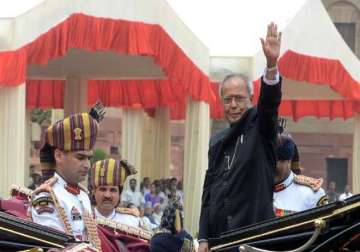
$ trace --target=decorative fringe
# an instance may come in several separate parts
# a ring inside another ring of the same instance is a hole
[[[103,218],[99,218],[96,220],[99,225],[110,227],[116,231],[119,231],[126,234],[148,241],[150,241],[153,235],[153,232],[139,228],[115,222],[115,221],[110,220]]]

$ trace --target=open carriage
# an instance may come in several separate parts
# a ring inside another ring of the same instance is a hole
[[[226,252],[235,251],[246,252],[287,251],[297,252],[304,251],[356,251],[360,250],[360,195],[356,195],[346,200],[335,202],[324,206],[263,222],[236,230],[229,231],[223,234],[218,238],[209,240],[211,251],[222,251]]]
[[[0,200],[0,251],[5,251],[9,252],[16,251],[23,251],[31,249],[39,249],[33,251],[45,251],[49,250],[59,251],[72,249],[68,251],[98,251],[88,244],[77,242],[73,237],[64,233],[48,227],[34,223],[26,217],[26,206],[19,200]],[[145,252],[149,250],[150,241],[152,233],[138,228],[131,227],[121,224],[116,224],[106,221],[99,220],[97,228],[99,237],[101,241],[101,245],[102,251],[111,252],[123,251],[140,252]],[[127,249],[130,245],[131,250]]]
[[[4,212],[0,212],[0,251],[18,251],[36,248],[48,249],[53,248],[63,249],[69,246],[76,241],[73,237],[66,234],[44,226],[37,224],[25,219],[19,218]]]

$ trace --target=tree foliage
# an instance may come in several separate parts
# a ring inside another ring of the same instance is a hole
[[[42,125],[43,122],[51,122],[51,110],[45,110],[36,108],[31,111],[31,122],[34,122],[40,124],[38,125]]]
[[[91,159],[90,158],[91,165],[100,160],[103,160],[107,158],[107,154],[106,153],[103,149],[99,148],[98,148],[93,151],[93,155]]]

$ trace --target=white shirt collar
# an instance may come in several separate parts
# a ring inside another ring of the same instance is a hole
[[[114,219],[116,214],[115,210],[114,208],[110,215],[106,217],[101,214],[97,209],[95,206],[95,214],[96,218],[110,219]]]
[[[56,172],[54,173],[54,177],[58,178],[57,179],[57,181],[60,185],[65,186],[68,184],[71,185],[71,183],[66,182],[62,176]],[[78,183],[77,187],[79,185]],[[75,184],[74,186],[76,186]]]
[[[61,176],[57,173],[55,171],[54,176],[55,178],[56,176],[57,180],[56,182],[65,187],[67,184],[67,182],[61,177],[63,176]]]

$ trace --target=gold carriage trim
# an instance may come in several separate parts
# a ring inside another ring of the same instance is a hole
[[[294,224],[275,230],[269,231],[259,234],[233,241],[223,244],[212,247],[209,251],[213,251],[231,246],[237,245],[257,238],[260,238],[275,234],[286,230],[290,230],[290,229],[303,226],[308,224],[315,223],[320,220],[324,220],[325,221],[331,218],[340,214],[344,214],[349,211],[358,208],[360,208],[360,202],[356,202],[356,203],[342,207],[338,209],[333,210],[332,212],[326,215],[320,217],[316,219],[309,220]]]

